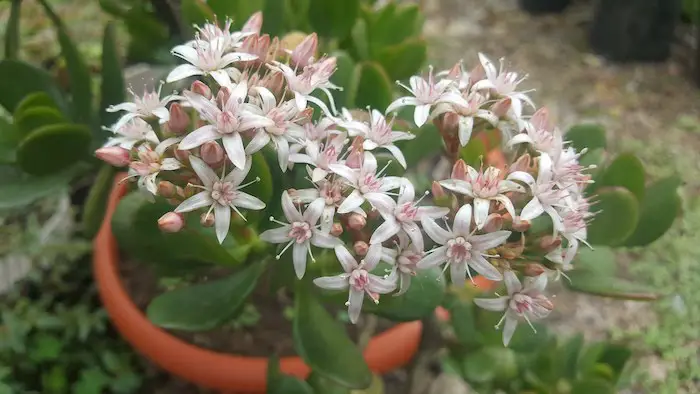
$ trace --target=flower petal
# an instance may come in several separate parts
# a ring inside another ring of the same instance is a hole
[[[449,269],[450,267],[450,273],[452,284],[458,288],[464,288],[466,281],[466,272],[467,266],[463,263],[451,263]]]
[[[190,155],[189,158],[191,167],[194,170],[198,177],[203,183],[205,187],[210,188],[215,182],[219,181],[219,177],[215,173],[204,161],[194,155]]]
[[[308,241],[304,241],[306,242],[300,243],[295,242],[293,246],[293,262],[294,268],[296,275],[299,279],[302,279],[305,273],[307,262],[307,257],[308,251],[310,246]]]
[[[217,83],[218,85],[223,87],[231,85],[232,82],[230,77],[228,73],[224,70],[215,70],[208,73]]]
[[[178,213],[188,212],[207,206],[211,205],[213,202],[210,195],[210,191],[203,191],[187,199],[177,206],[174,211]]]
[[[313,280],[313,283],[317,286],[329,290],[342,290],[348,288],[349,284],[347,274],[343,275],[342,275],[320,277]]]
[[[484,309],[491,311],[504,311],[506,308],[510,297],[499,297],[497,298],[475,298],[474,303],[478,306]]]
[[[504,271],[504,280],[507,290],[509,297],[516,293],[520,292],[522,290],[522,286],[520,281],[514,272],[510,270]]]
[[[259,238],[264,241],[270,243],[285,243],[290,240],[289,233],[291,227],[288,225],[286,225],[281,227],[273,229],[267,230],[260,234]]]
[[[396,282],[398,277],[395,270],[392,274],[386,277],[382,277],[372,274],[368,275],[369,282],[368,287],[370,291],[381,294],[386,294],[391,292],[395,290],[397,284]]]
[[[475,198],[473,203],[474,205],[474,218],[477,228],[481,229],[484,225],[489,213],[491,200],[480,198]]]
[[[405,157],[402,152],[396,145],[392,144],[383,145],[383,147],[389,151],[396,159],[399,163],[404,169],[407,168],[407,163]]]
[[[247,193],[241,191],[237,191],[235,199],[230,203],[234,206],[252,210],[261,210],[265,208],[266,204],[261,200]]]
[[[325,202],[321,199],[317,199],[308,205],[303,215],[303,220],[307,222],[312,226],[315,226],[324,210],[325,206]]]
[[[222,244],[227,235],[230,227],[231,211],[230,207],[221,205],[216,202],[214,211],[215,215],[215,227],[217,238]]]
[[[183,64],[176,67],[170,72],[166,78],[166,82],[169,83],[175,82],[193,76],[200,75],[204,75],[204,72],[198,68],[190,64]]]
[[[303,217],[294,204],[292,199],[289,195],[286,189],[282,194],[281,201],[281,205],[285,216],[290,223],[303,221]]]
[[[313,230],[313,234],[311,239],[311,243],[316,246],[320,248],[324,248],[331,249],[340,244],[342,242],[337,238],[321,231]]]
[[[263,131],[264,130],[259,130],[250,141],[245,148],[245,152],[248,156],[259,151],[265,147],[271,140],[269,134]]]
[[[458,193],[473,197],[473,195],[471,183],[458,179],[450,179],[444,180],[439,182],[440,185],[449,190]]]
[[[506,314],[505,322],[503,330],[503,342],[504,346],[508,346],[517,327],[518,322],[515,316],[509,315],[511,314]]]
[[[474,123],[474,119],[470,116],[464,116],[459,118],[459,129],[458,134],[461,146],[465,146],[469,141],[471,137],[472,132]]]
[[[473,253],[471,258],[468,262],[469,267],[470,267],[476,271],[481,275],[490,280],[499,281],[503,279],[503,275],[492,264],[487,261],[484,257],[477,253]]]
[[[379,262],[381,258],[382,252],[382,247],[380,243],[373,243],[369,247],[367,252],[362,261],[365,263],[365,269],[368,271],[372,271],[376,267]]]
[[[359,171],[353,169],[345,165],[339,164],[330,164],[328,167],[332,172],[344,178],[350,182],[353,186],[357,187],[357,184],[359,176]]]
[[[348,304],[348,313],[351,323],[355,324],[359,317],[361,311],[364,298],[364,291],[350,288]]]
[[[501,230],[481,235],[473,235],[469,237],[469,241],[472,245],[473,249],[480,251],[485,251],[503,244],[508,238],[511,234],[511,231]]]
[[[384,242],[390,238],[395,235],[400,231],[401,227],[397,221],[392,217],[386,217],[384,223],[377,227],[370,239],[371,244]]]
[[[464,236],[469,236],[471,232],[472,208],[470,204],[464,204],[458,211],[454,218],[453,225],[453,230],[454,234]]]
[[[252,160],[250,157],[246,157],[246,161],[245,165],[242,169],[234,168],[222,179],[226,182],[230,182],[237,186],[240,185],[249,173],[252,166]]]
[[[346,273],[352,272],[358,265],[357,261],[343,244],[339,244],[334,247],[335,254],[339,262],[343,268]]]
[[[241,169],[245,167],[246,165],[247,158],[243,144],[242,139],[239,133],[232,133],[222,137],[222,142],[225,150],[228,156],[231,161],[236,167]]]
[[[420,105],[417,105],[414,111],[414,122],[418,127],[422,127],[426,122],[429,116],[430,110],[430,104],[424,104]]]
[[[429,218],[422,218],[421,223],[425,232],[432,240],[441,245],[446,244],[448,240],[454,238],[454,235],[450,232],[442,228],[433,220]]]
[[[529,221],[538,217],[544,212],[544,207],[536,197],[533,197],[526,205],[522,210],[520,214],[520,219]]]
[[[195,130],[183,138],[178,147],[178,149],[183,150],[187,150],[192,149],[210,141],[213,141],[221,137],[221,135],[213,125],[205,125]]]
[[[343,214],[351,212],[362,205],[366,198],[357,190],[353,190],[350,195],[348,195],[338,208],[338,213]]]
[[[414,97],[409,96],[405,96],[398,99],[393,102],[386,108],[385,113],[395,112],[396,110],[405,106],[417,106],[421,102]]]
[[[396,202],[388,196],[384,194],[380,193],[366,193],[365,197],[370,203],[373,207],[379,211],[382,216],[393,216],[393,212],[396,207]]]
[[[446,254],[447,246],[440,246],[429,253],[422,258],[417,264],[417,269],[427,269],[441,264],[446,261]]]

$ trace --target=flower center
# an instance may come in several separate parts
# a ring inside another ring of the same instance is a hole
[[[375,121],[372,126],[369,136],[370,140],[371,140],[379,145],[387,145],[392,143],[392,128],[390,124],[387,124],[386,120],[380,118]]]
[[[369,275],[367,271],[363,268],[359,268],[352,271],[349,278],[349,284],[355,289],[359,291],[363,291],[369,283]]]
[[[415,221],[416,215],[417,217],[418,207],[411,202],[407,202],[399,206],[397,212],[395,216],[398,221],[403,222]]]
[[[213,184],[211,194],[211,198],[221,205],[228,206],[232,203],[236,196],[236,188],[234,184],[230,182],[224,182],[218,181]]]
[[[421,254],[410,251],[404,251],[397,257],[398,269],[402,272],[411,274],[415,273],[416,268],[419,261],[421,260],[422,256]]]
[[[338,184],[334,182],[324,182],[320,189],[320,194],[324,199],[326,205],[330,206],[338,204],[342,198],[342,194],[340,188]]]
[[[289,237],[293,239],[296,243],[300,244],[306,241],[311,238],[312,234],[310,225],[306,222],[294,222],[291,224],[291,228],[289,232]]]
[[[223,111],[217,115],[217,130],[222,134],[230,134],[234,132],[238,129],[240,123],[236,115],[228,111]]]
[[[446,255],[450,263],[460,263],[465,262],[471,259],[471,255],[472,245],[463,237],[458,237],[448,241],[447,246]]]
[[[515,293],[512,297],[510,304],[511,309],[512,309],[519,314],[523,314],[523,313],[532,311],[532,304],[533,300],[530,296],[520,293]]]
[[[381,181],[372,173],[367,173],[360,177],[359,182],[359,189],[361,193],[366,193],[373,192],[379,189],[381,185]]]
[[[480,174],[474,179],[470,179],[473,191],[475,195],[481,198],[489,198],[498,195],[498,186],[500,181],[499,176],[500,171],[496,168],[490,166],[487,170]]]

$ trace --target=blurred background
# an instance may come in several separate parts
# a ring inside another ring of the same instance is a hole
[[[613,300],[561,290],[555,299],[557,310],[545,323],[562,339],[581,334],[586,341],[612,341],[625,344],[632,355],[620,370],[618,391],[628,393],[700,393],[700,203],[700,111],[698,27],[700,3],[693,0],[602,0],[598,1],[534,0],[406,0],[399,3],[417,3],[424,17],[423,34],[428,46],[427,63],[444,70],[463,58],[468,66],[476,64],[477,52],[484,52],[493,59],[504,56],[512,69],[529,74],[523,88],[536,90],[531,94],[538,106],[547,106],[562,129],[587,121],[605,126],[609,152],[634,152],[645,164],[650,180],[680,174],[683,213],[668,233],[647,248],[615,249],[616,272],[623,277],[641,281],[663,296],[654,302]],[[90,243],[77,223],[74,205],[87,197],[79,182],[68,191],[49,182],[36,191],[0,189],[0,393],[192,393],[205,392],[171,377],[138,356],[115,334],[98,300],[90,272]],[[138,18],[141,0],[54,0],[50,2],[83,56],[91,76],[101,75],[104,25],[114,20],[116,51],[124,62],[125,84],[139,90],[143,83],[160,79],[175,61],[167,52],[187,35],[188,23],[177,17],[179,1],[151,1],[143,9],[160,18]],[[21,0],[18,58],[45,70],[67,87],[66,62],[53,23],[36,0]],[[426,393],[491,392],[491,388],[479,391],[475,387],[496,377],[437,363],[425,373]],[[19,1],[0,1],[0,34],[4,43],[11,43],[6,34],[14,20],[9,14]],[[556,383],[543,392],[568,393],[567,388]],[[25,390],[26,382],[41,382],[41,391]],[[248,16],[264,2],[250,1]],[[26,197],[26,204],[16,204],[17,196]],[[443,378],[450,371],[460,379]],[[514,380],[516,375],[506,371],[506,378]],[[0,177],[12,176],[3,168]],[[489,358],[484,363],[499,363]]]

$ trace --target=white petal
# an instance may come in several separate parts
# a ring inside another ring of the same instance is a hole
[[[449,208],[446,208],[434,206],[421,206],[417,208],[416,219],[422,219],[423,217],[435,219],[440,218],[445,216],[450,212]]]
[[[313,280],[313,283],[319,287],[330,290],[342,290],[348,288],[349,284],[348,280],[347,275],[339,275],[335,276],[330,276],[320,277]]]
[[[520,292],[522,290],[522,286],[520,281],[514,272],[510,270],[504,271],[504,280],[509,296],[511,296],[516,293]]]
[[[246,164],[247,158],[243,144],[240,134],[236,133],[230,134],[222,137],[222,142],[225,150],[229,158],[234,165],[238,168],[244,168]]]
[[[523,193],[526,191],[524,187],[516,182],[509,180],[502,180],[501,182],[500,180],[498,187],[498,193],[514,192],[518,192]]]
[[[242,169],[234,168],[225,176],[223,180],[227,182],[230,182],[237,186],[240,185],[247,176],[252,166],[252,160],[250,157],[246,157],[245,165]]]
[[[162,121],[166,121],[169,120],[169,112],[167,108],[163,107],[160,107],[153,110],[152,113],[154,115]]]
[[[243,131],[246,130],[259,128],[270,127],[274,126],[274,122],[270,119],[266,117],[250,113],[240,114],[240,119],[239,130]]]
[[[417,267],[419,269],[427,269],[441,264],[445,262],[446,258],[446,254],[447,246],[440,246],[431,252],[426,255],[418,262]]]
[[[469,196],[473,196],[472,188],[471,183],[467,182],[463,180],[455,179],[444,180],[439,182],[440,185],[447,189],[451,191]]]
[[[464,236],[468,236],[471,232],[472,208],[470,204],[464,204],[458,211],[454,218],[453,225],[453,230],[454,234]]]
[[[265,131],[259,130],[245,148],[245,152],[248,156],[259,151],[265,147],[270,141],[270,137]]]
[[[398,99],[393,102],[386,108],[385,113],[393,112],[402,107],[407,106],[416,106],[421,103],[415,97],[407,96],[406,97],[402,97]]]
[[[227,86],[230,86],[232,82],[231,81],[229,74],[224,70],[215,70],[209,72],[209,75],[216,81],[218,85],[223,87]]]
[[[313,235],[311,239],[311,243],[315,246],[322,248],[332,249],[333,248],[341,243],[339,239],[330,235],[317,230],[313,230]]]
[[[522,182],[531,187],[534,187],[536,183],[535,179],[529,173],[521,171],[515,171],[508,175],[507,178],[509,180],[513,180]]]
[[[356,260],[343,244],[339,244],[334,247],[335,254],[339,262],[343,268],[345,272],[349,273],[353,271],[358,265]]]
[[[332,172],[346,179],[353,185],[357,185],[358,180],[359,176],[359,171],[353,169],[344,165],[340,164],[330,164],[328,167]]]
[[[481,64],[484,69],[487,78],[490,79],[494,79],[498,74],[498,72],[496,68],[490,60],[482,53],[478,53],[478,57]]]
[[[210,195],[210,191],[203,191],[189,198],[182,202],[179,206],[175,208],[175,212],[180,213],[192,211],[203,207],[211,205],[213,202]]]
[[[511,231],[502,230],[497,231],[481,235],[473,235],[469,237],[469,241],[472,245],[474,249],[480,251],[484,251],[498,246],[503,244],[511,234]]]
[[[261,210],[265,208],[266,204],[258,198],[251,195],[247,193],[241,191],[237,191],[236,198],[230,203],[234,206],[252,210]]]
[[[307,104],[307,98],[303,95],[297,92],[293,92],[295,93],[295,102],[299,111],[303,111],[306,108]]]
[[[194,170],[198,177],[203,183],[205,187],[210,188],[215,182],[219,181],[219,177],[215,173],[204,161],[194,155],[190,155],[189,158],[192,169]]]
[[[283,191],[281,199],[281,205],[285,216],[290,223],[303,221],[303,217],[294,204],[292,199],[289,195],[287,191]]]
[[[462,288],[465,286],[466,278],[466,272],[467,266],[463,263],[451,263],[449,269],[450,267],[450,273],[452,284],[458,288]]]
[[[176,67],[170,72],[166,78],[166,82],[170,83],[184,79],[193,76],[200,75],[204,75],[204,72],[198,68],[192,65],[188,64],[184,64]]]
[[[259,238],[265,242],[274,243],[285,243],[290,240],[289,233],[291,227],[288,224],[279,228],[267,230],[260,234]]]
[[[398,188],[405,182],[405,178],[394,176],[387,176],[380,178],[381,184],[379,191],[384,192],[396,189]]]
[[[481,275],[490,280],[499,281],[503,279],[503,275],[490,263],[482,256],[476,253],[472,253],[472,258],[468,261],[468,265],[477,272]]]
[[[430,104],[423,104],[421,105],[417,105],[414,112],[414,121],[417,127],[421,127],[425,124],[429,116],[430,110]]]
[[[538,199],[535,197],[530,200],[522,210],[520,216],[521,220],[527,220],[529,221],[540,216],[544,212],[544,208]]]
[[[423,228],[425,232],[432,240],[441,245],[446,244],[448,240],[454,238],[453,234],[446,230],[442,228],[433,220],[429,218],[424,218],[421,221]]]
[[[409,202],[413,202],[415,198],[415,190],[413,184],[410,182],[404,182],[400,191],[399,190],[399,195],[397,199],[398,204],[403,204]]]
[[[370,245],[370,246],[363,260],[365,264],[365,269],[368,271],[372,271],[380,261],[382,252],[382,247],[380,243],[374,243]]]
[[[537,183],[544,183],[550,181],[552,178],[552,171],[553,163],[551,157],[546,153],[542,153],[539,157],[539,161],[538,165],[539,167],[538,174]]]
[[[348,313],[351,323],[355,324],[359,317],[361,311],[364,298],[364,291],[358,290],[351,288],[349,293],[348,308]]]
[[[230,225],[231,214],[231,210],[228,206],[224,206],[217,203],[214,210],[215,216],[215,226],[217,238],[221,244],[224,240],[228,233]]]
[[[496,298],[475,298],[474,301],[476,305],[484,309],[492,311],[503,311],[506,309],[509,299],[508,297],[500,297]]]
[[[321,199],[316,199],[312,203],[308,205],[303,215],[303,220],[307,222],[313,226],[317,223],[325,207],[325,202]]]
[[[335,212],[335,205],[325,205],[325,206],[321,215],[321,232],[326,233],[324,234],[329,234],[332,229]]]
[[[388,217],[385,222],[376,228],[370,239],[371,244],[384,242],[393,236],[398,233],[401,228],[399,224],[394,218]]]
[[[378,193],[367,193],[364,198],[376,209],[384,216],[389,216],[393,215],[393,212],[396,207],[396,202],[388,196],[384,194]]]
[[[507,313],[503,330],[503,342],[504,346],[508,346],[508,345],[511,340],[517,326],[518,320],[513,316],[508,315]]]
[[[351,212],[362,205],[366,198],[357,190],[353,190],[350,195],[348,195],[338,208],[338,213],[343,214]]]
[[[487,199],[475,198],[473,204],[474,202],[474,218],[477,228],[481,229],[484,225],[488,216],[489,212],[490,206],[491,201]]]
[[[161,165],[161,170],[168,171],[172,171],[181,168],[181,164],[180,163],[177,159],[171,158],[166,158],[162,160]]]
[[[386,277],[382,277],[372,274],[368,275],[369,282],[368,287],[370,291],[381,294],[386,294],[391,292],[396,289],[396,281],[398,277],[394,270],[391,275]]]
[[[405,158],[402,152],[397,146],[392,144],[382,146],[386,149],[394,156],[399,163],[404,169],[407,168],[407,163]]]
[[[465,146],[470,140],[473,128],[474,120],[471,116],[465,116],[460,118],[459,123],[459,129],[458,134],[461,146]]]
[[[506,210],[513,218],[517,215],[515,215],[515,210],[512,202],[509,198],[504,195],[498,195],[492,199],[499,201],[502,205],[503,204]]]
[[[523,143],[533,144],[534,142],[530,136],[526,133],[521,133],[516,135],[508,142],[508,146],[510,146]]]
[[[178,45],[171,49],[172,54],[185,60],[191,63],[196,63],[199,58],[199,55],[196,49],[191,46],[185,45]]]
[[[311,176],[312,180],[312,182],[316,183],[321,181],[322,180],[328,175],[328,171],[325,170],[321,168],[318,167],[313,169]]]
[[[293,246],[293,262],[294,268],[296,275],[299,279],[303,278],[306,268],[308,250],[310,246],[308,241],[304,241],[306,242],[300,243],[295,242]]]
[[[272,140],[275,142],[275,147],[278,153],[278,163],[282,171],[285,172],[289,164],[289,157],[290,147],[288,141],[283,138],[277,137]]]
[[[190,91],[185,91],[183,94],[192,107],[199,112],[208,115],[206,116],[214,118],[216,114],[220,111],[214,102],[201,95],[194,93]]]
[[[183,150],[188,150],[199,146],[207,142],[215,140],[221,137],[217,130],[214,126],[210,125],[205,125],[185,136],[178,146],[178,149]]]

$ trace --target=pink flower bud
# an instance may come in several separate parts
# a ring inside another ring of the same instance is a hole
[[[530,222],[526,220],[523,220],[518,217],[517,217],[513,219],[512,225],[512,229],[515,231],[520,232],[524,232],[528,230],[531,226]]]
[[[517,171],[529,172],[531,169],[531,157],[528,153],[519,157],[509,168],[509,173]]]
[[[207,98],[207,99],[211,99],[212,97],[212,91],[207,85],[200,81],[196,81],[192,83],[190,90],[194,93],[198,94]]]
[[[177,160],[181,162],[185,162],[189,160],[190,152],[189,150],[185,150],[175,149],[174,151],[174,155]]]
[[[168,181],[160,181],[157,186],[157,194],[160,196],[167,198],[171,198],[175,196],[177,191],[176,186],[172,183]]]
[[[353,169],[361,169],[363,160],[363,156],[362,152],[358,151],[351,151],[347,157],[345,165]]]
[[[283,73],[275,73],[269,72],[263,76],[259,83],[261,87],[262,86],[266,88],[271,91],[274,95],[278,97],[282,94],[284,87],[285,81]]]
[[[548,110],[546,107],[542,107],[535,112],[532,116],[530,120],[531,124],[535,127],[536,130],[541,130],[552,131],[554,127],[550,119]]]
[[[497,231],[501,230],[503,225],[504,221],[503,217],[499,214],[495,213],[491,213],[487,218],[483,228],[483,231],[488,233]]]
[[[471,82],[472,83],[482,80],[486,77],[485,71],[482,65],[480,64],[479,64],[472,69],[469,74]]]
[[[202,160],[212,168],[216,168],[222,165],[224,161],[225,157],[225,153],[223,148],[217,142],[213,141],[209,141],[201,145],[200,150],[200,155]]]
[[[185,226],[184,217],[182,214],[173,212],[168,212],[158,219],[158,225],[161,231],[169,233],[173,233],[178,232]]]
[[[531,277],[536,277],[540,275],[546,271],[544,266],[542,264],[536,263],[529,263],[525,265],[524,271],[524,275]]]
[[[539,241],[539,246],[544,252],[548,253],[558,248],[562,243],[562,239],[557,236],[548,235],[544,235],[546,236],[541,237]]]
[[[259,34],[263,23],[263,16],[262,12],[258,11],[249,17],[249,18],[242,27],[241,32],[248,33],[254,33]]]
[[[363,229],[366,225],[366,218],[361,215],[357,213],[351,213],[348,219],[348,227],[354,230],[359,230]]]
[[[455,64],[449,71],[447,77],[449,79],[455,80],[459,80],[461,78],[462,72],[462,65],[461,61]]]
[[[332,235],[337,237],[341,235],[343,232],[343,228],[341,224],[339,223],[334,223],[332,226],[330,233]]]
[[[169,110],[169,115],[168,126],[170,130],[174,133],[178,135],[185,133],[190,123],[190,119],[188,115],[179,103],[172,103]]]
[[[512,101],[510,97],[505,97],[494,104],[491,108],[492,113],[501,119],[506,116],[512,105]]]
[[[212,227],[215,223],[215,218],[213,213],[207,212],[205,212],[200,215],[200,224],[204,227]]]
[[[457,160],[453,166],[450,178],[452,179],[467,180],[467,166],[464,160],[460,159],[458,160]]]
[[[95,152],[95,156],[99,159],[113,166],[118,167],[123,167],[129,165],[130,161],[130,152],[123,148],[116,146],[109,147],[98,148]]]
[[[291,60],[292,64],[300,68],[307,66],[312,60],[316,52],[318,44],[318,38],[316,33],[312,33],[305,38],[291,53]]]
[[[354,243],[353,248],[355,252],[358,256],[364,256],[368,253],[369,246],[366,242],[362,241],[358,241]]]
[[[432,185],[431,186],[431,192],[433,196],[434,199],[438,199],[445,198],[447,195],[444,190],[444,189],[437,181],[433,181]]]

